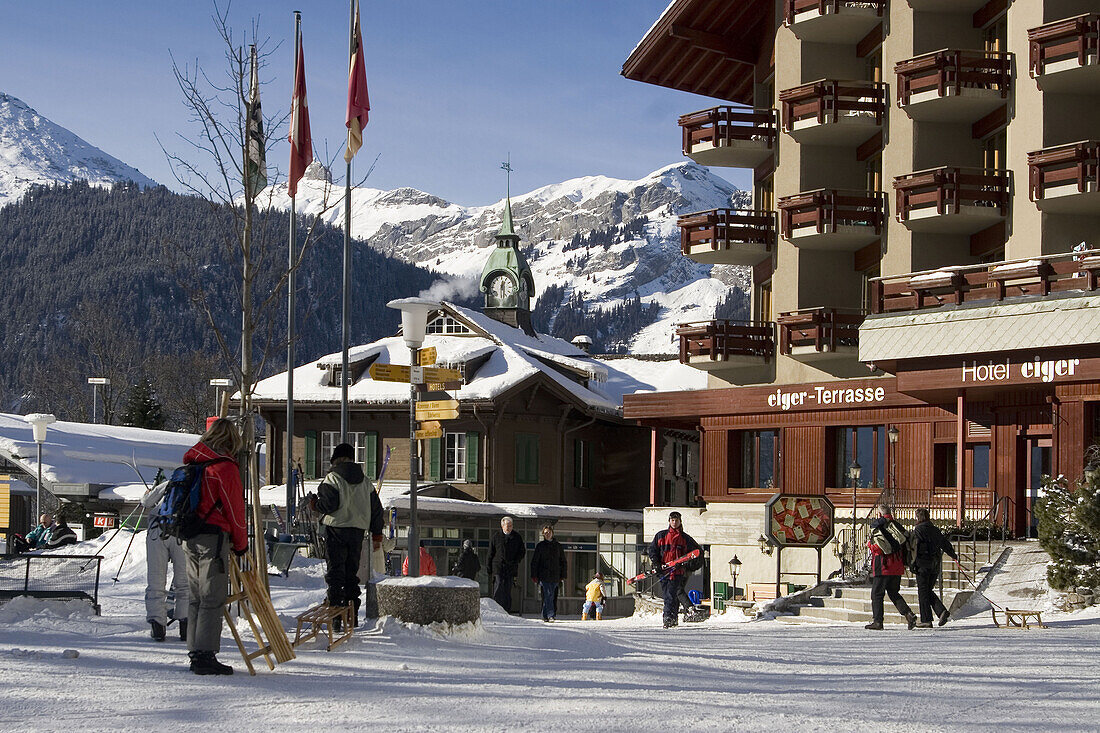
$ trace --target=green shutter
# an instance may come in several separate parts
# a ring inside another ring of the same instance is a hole
[[[304,478],[309,479],[317,479],[317,444],[318,440],[317,431],[312,430],[310,431],[305,431],[305,457]]]
[[[364,474],[373,481],[377,478],[379,466],[378,465],[378,445],[377,447],[378,436],[378,432],[366,432],[364,436],[365,448],[365,457]]]
[[[428,442],[428,480],[438,482],[441,476],[442,438],[431,438]]]
[[[475,432],[466,432],[466,482],[479,483],[479,433]]]

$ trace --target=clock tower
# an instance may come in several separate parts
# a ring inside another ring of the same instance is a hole
[[[506,199],[500,231],[495,237],[496,243],[484,267],[480,283],[480,290],[485,294],[484,311],[490,317],[534,335],[530,313],[530,302],[534,292],[533,276],[526,259],[519,249],[519,237],[514,231],[509,195]]]

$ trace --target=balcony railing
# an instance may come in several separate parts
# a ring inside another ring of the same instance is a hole
[[[699,359],[715,362],[729,361],[731,357],[748,357],[765,361],[775,357],[775,330],[773,322],[763,324],[723,319],[679,324],[675,330],[680,342],[680,362],[694,365]]]
[[[728,106],[720,106],[683,115],[678,119],[682,132],[684,155],[705,165],[728,165],[738,167],[755,167],[773,154],[778,131],[776,110],[753,110]]]
[[[677,222],[681,232],[681,245],[683,254],[700,262],[724,264],[751,265],[755,264],[774,251],[777,234],[776,213],[771,211],[716,209],[688,214],[680,217]]]
[[[790,239],[798,234],[798,229],[810,229],[817,234],[837,233],[844,226],[859,226],[871,229],[876,237],[881,235],[884,215],[883,194],[878,192],[855,192],[830,189],[821,189],[780,198],[777,205],[781,212],[781,230],[784,237]]]
[[[1006,216],[1011,193],[1011,176],[1009,172],[951,167],[942,167],[896,177],[893,184],[896,195],[896,216],[899,221],[915,227],[915,222],[932,218],[966,214],[972,221],[953,224],[948,222],[945,229],[933,222],[921,227],[931,231],[978,231],[990,225],[992,221]]]
[[[981,301],[996,301],[1023,296],[1039,296],[1076,291],[1085,293],[1097,290],[1100,283],[1100,250],[1086,250],[1078,252],[1019,260],[945,268],[870,279],[870,307],[873,314],[916,310]]]
[[[847,10],[873,10],[876,16],[882,17],[887,4],[887,0],[785,0],[785,21],[788,26],[798,21],[795,19],[798,14],[809,12],[815,12],[819,15],[838,15]]]
[[[809,351],[819,354],[836,353],[839,348],[858,348],[858,332],[865,316],[862,310],[819,307],[783,313],[777,318],[779,337],[779,353],[789,355],[800,350]]]
[[[1096,64],[1100,58],[1100,14],[1091,13],[1051,23],[1028,30],[1030,75],[1036,79],[1048,73],[1083,67],[1090,64]]]
[[[801,128],[818,125],[851,123],[865,127],[881,126],[886,112],[887,86],[880,82],[820,80],[779,92],[779,97],[782,107],[783,130],[793,135]],[[853,145],[864,141],[872,132],[863,132],[861,139],[853,139]]]
[[[882,19],[888,0],[784,0],[784,21],[801,40],[813,42],[846,43],[854,44],[866,36]]]
[[[1100,141],[1083,141],[1032,152],[1028,156],[1030,198],[1044,211],[1063,211],[1067,213],[1094,213],[1100,210]]]
[[[953,97],[975,97],[1006,100],[1011,90],[1012,70],[1012,53],[1003,52],[964,50],[940,50],[909,59],[896,64],[898,106],[905,108],[916,103]]]

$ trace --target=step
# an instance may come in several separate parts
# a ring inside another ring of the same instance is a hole
[[[791,609],[797,619],[816,619],[828,621],[864,624],[870,623],[873,619],[870,609],[864,610],[841,608],[799,606]],[[897,625],[903,627],[907,625],[906,619],[897,614],[892,605],[887,607],[884,616],[884,625],[889,626]],[[791,618],[780,616],[777,619]]]

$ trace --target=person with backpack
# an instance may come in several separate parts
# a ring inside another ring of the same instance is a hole
[[[888,507],[880,504],[877,508],[878,518],[872,522],[870,539],[867,544],[872,557],[872,583],[871,598],[873,621],[864,628],[872,630],[883,630],[884,598],[887,594],[900,614],[906,618],[910,631],[916,625],[916,618],[900,592],[900,582],[905,570],[905,548],[907,533],[901,525],[893,519]]]
[[[46,549],[55,549],[65,546],[78,543],[78,538],[74,530],[68,525],[66,520],[62,517],[58,517],[51,528],[46,540],[45,545]]]
[[[935,586],[941,571],[942,555],[946,554],[954,560],[958,559],[955,550],[936,525],[932,523],[928,509],[917,509],[916,516],[918,523],[912,532],[911,540],[916,546],[915,560],[911,568],[916,579],[920,620],[915,626],[919,628],[932,628],[933,614],[938,619],[938,623],[941,627],[949,620],[950,614],[935,591]]]
[[[682,514],[676,510],[669,513],[669,527],[658,532],[649,546],[648,553],[653,568],[659,572],[663,569],[664,565],[700,548],[697,542],[682,529]],[[676,627],[679,621],[679,610],[682,597],[686,598],[684,586],[688,571],[702,566],[701,556],[697,567],[694,562],[677,564],[661,575],[660,582],[664,597],[663,618],[664,629]],[[686,607],[693,608],[688,601]]]
[[[146,532],[146,554],[147,583],[145,593],[146,620],[150,625],[150,637],[156,641],[165,641],[168,621],[167,606],[167,576],[169,562],[172,567],[172,588],[174,599],[173,617],[178,620],[179,639],[186,642],[187,638],[189,600],[187,570],[187,556],[182,543],[164,532],[162,528],[151,522]],[[149,490],[141,500],[142,506],[155,514],[164,497],[169,481],[162,481]]]
[[[371,494],[374,490],[371,480],[367,478],[361,466],[354,462],[354,447],[346,442],[334,447],[330,460],[330,470],[318,487],[317,495],[310,497],[311,508],[322,515],[321,523],[324,528],[326,563],[325,580],[328,586],[327,601],[330,607],[353,605],[353,625],[358,625],[358,614],[362,600],[358,574],[365,531],[371,528],[372,512]],[[334,627],[339,632],[340,621],[336,620]]]
[[[481,567],[480,561],[473,547],[473,541],[470,539],[464,539],[461,552],[451,569],[451,575],[460,577],[476,581],[476,577]]]
[[[559,586],[566,576],[566,559],[561,543],[555,539],[552,525],[546,523],[541,530],[543,539],[536,545],[530,565],[532,581],[539,588],[542,600],[542,617],[544,622],[552,622],[556,620],[556,609]]]
[[[229,419],[219,418],[210,425],[197,444],[184,454],[184,464],[201,467],[200,493],[193,524],[182,538],[187,560],[188,601],[188,647],[191,671],[198,675],[231,675],[234,668],[218,661],[215,654],[220,651],[223,611],[228,594],[230,550],[239,558],[247,554],[248,546],[244,492],[236,457],[243,449],[243,440],[236,426]]]

